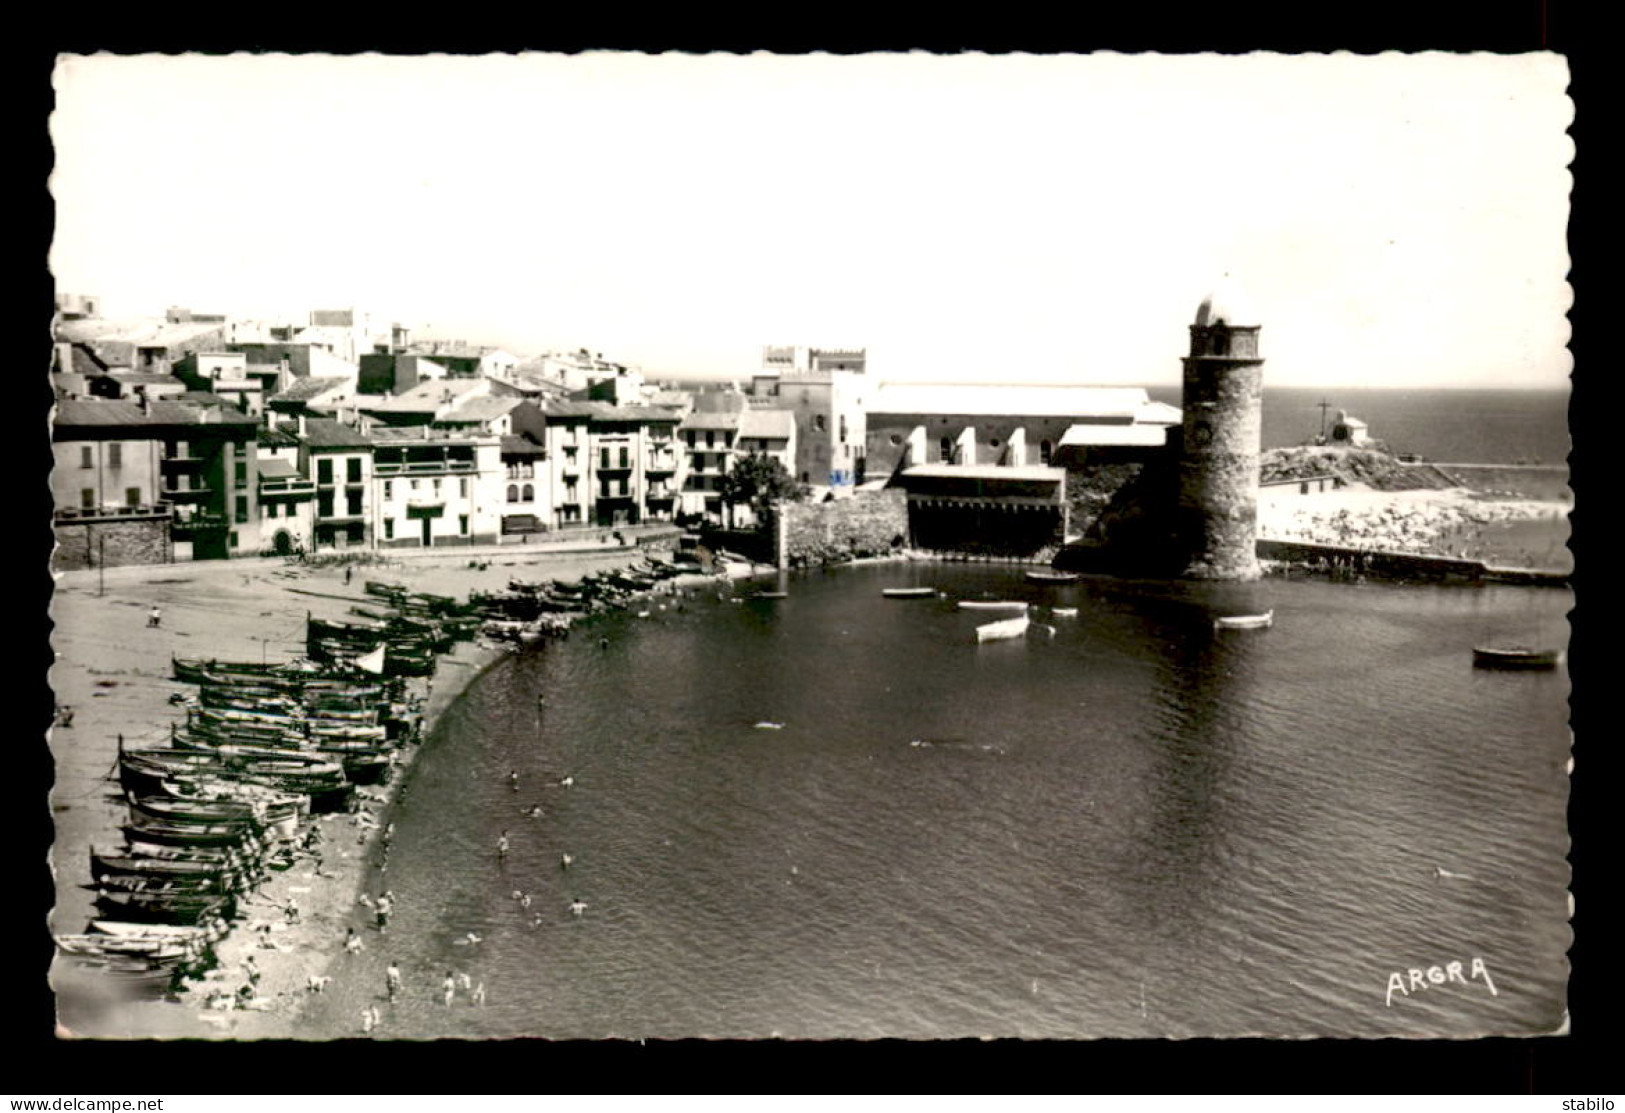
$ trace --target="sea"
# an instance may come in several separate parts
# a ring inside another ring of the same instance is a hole
[[[1283,447],[1307,443],[1323,430],[1320,403],[1326,402],[1325,427],[1328,431],[1340,410],[1367,423],[1369,436],[1382,441],[1395,453],[1417,454],[1436,462],[1564,466],[1571,450],[1569,411],[1571,394],[1569,390],[1317,388],[1266,388],[1263,399],[1262,438],[1264,448]],[[1180,387],[1160,385],[1146,388],[1153,399],[1179,406]]]
[[[363,1009],[379,1007],[384,1038],[789,1038],[1436,1036],[1552,1033],[1566,1022],[1568,972],[1568,673],[1476,670],[1470,648],[1490,641],[1566,645],[1568,589],[1270,580],[1231,586],[1092,578],[1064,587],[1030,585],[1015,566],[887,562],[746,581],[583,622],[569,637],[504,656],[454,702],[418,755],[394,809],[395,840],[365,884],[397,898],[387,935],[368,929],[364,953],[335,958],[330,992],[310,997],[304,1024],[313,1035],[359,1035]],[[1403,422],[1409,401],[1342,391],[1335,399],[1398,449],[1494,463],[1566,453],[1561,397],[1521,413],[1503,394],[1443,391],[1432,421]],[[1031,602],[1028,636],[978,645],[974,628],[1000,615],[957,608],[960,598]],[[1316,430],[1318,391],[1266,405],[1266,436],[1291,444]],[[1270,629],[1216,631],[1215,615],[1275,611]],[[486,990],[483,1006],[442,983],[463,973]],[[384,965],[396,962],[405,982],[399,1001],[386,1003]],[[930,586],[934,598],[886,599],[893,586]]]

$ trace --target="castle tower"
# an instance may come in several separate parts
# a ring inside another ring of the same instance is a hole
[[[1213,580],[1253,580],[1262,575],[1256,558],[1257,506],[1261,443],[1262,358],[1258,355],[1259,320],[1236,290],[1223,286],[1201,302],[1190,330],[1190,354],[1183,359],[1183,441],[1179,465],[1178,534],[1184,550],[1184,576]]]

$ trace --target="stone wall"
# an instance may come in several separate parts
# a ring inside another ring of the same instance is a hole
[[[900,549],[908,534],[906,494],[899,489],[861,492],[850,498],[829,502],[784,504],[783,543],[786,561],[790,567],[818,566],[843,562],[858,558],[888,555]]]
[[[172,557],[167,517],[61,523],[57,524],[55,531],[57,546],[53,559],[53,567],[60,572],[98,567],[104,560],[107,567],[169,563]]]

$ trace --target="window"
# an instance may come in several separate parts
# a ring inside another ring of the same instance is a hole
[[[239,544],[239,536],[237,531],[231,531],[229,534],[228,541],[229,547],[235,549]]]
[[[628,480],[624,477],[619,480],[618,489],[618,494],[625,497],[628,493]]]
[[[600,467],[606,469],[611,466],[611,456],[609,447],[605,447],[601,449],[600,458]]]
[[[359,483],[362,479],[362,460],[358,457],[352,457],[347,460],[346,470],[347,472],[347,482],[352,483]]]
[[[81,448],[81,463],[80,467],[83,469],[92,469],[94,466],[94,448],[90,445],[83,445]]]
[[[237,496],[235,500],[235,522],[240,524],[248,522],[249,506],[249,499],[245,496]]]
[[[331,491],[322,491],[318,493],[318,516],[324,518],[333,516],[334,497]]]
[[[522,500],[527,503],[534,501],[534,487],[530,484],[524,484],[522,495]]]
[[[81,494],[81,509],[88,510],[94,509],[96,504],[95,497],[95,491],[92,489],[82,489]]]
[[[395,521],[391,517],[384,520],[384,533],[386,541],[394,539]]]
[[[715,446],[715,432],[709,429],[706,433],[706,448],[712,448]]]
[[[469,518],[467,514],[459,516],[459,534],[465,536],[468,534],[468,528]]]
[[[348,516],[359,516],[362,512],[362,494],[358,491],[349,491],[346,498],[347,512]]]
[[[142,501],[140,488],[136,487],[131,487],[126,489],[126,502],[127,506],[134,507],[139,506]]]
[[[519,489],[517,485],[509,485],[507,488],[507,502],[512,503],[520,501],[519,496]]]
[[[110,469],[119,469],[122,465],[122,444],[115,442],[108,445],[108,457],[107,464]]]
[[[846,444],[848,431],[847,426],[847,419],[844,414],[839,416],[839,438],[842,444]]]
[[[953,454],[953,440],[949,437],[942,437],[939,442],[940,458],[942,462],[952,462]]]
[[[323,458],[318,461],[318,468],[317,473],[318,479],[318,483],[322,485],[329,485],[333,483],[333,461],[329,458]]]
[[[433,479],[433,493],[437,496],[441,495],[442,485],[442,480],[438,477]]]
[[[461,498],[466,499],[469,497],[469,481],[466,477],[459,480],[459,494]]]
[[[814,416],[814,426],[816,431],[821,433],[826,431],[826,418],[822,413]]]
[[[690,449],[694,448],[696,444],[696,432],[693,430],[688,430],[686,434],[687,443]],[[90,466],[88,463],[84,466]]]
[[[625,468],[629,466],[629,448],[626,446],[622,446],[619,451],[619,463],[620,467]]]
[[[278,504],[274,503],[262,503],[262,513],[265,518],[276,518],[278,515]]]
[[[247,485],[247,463],[245,459],[239,458],[235,461],[234,468],[234,473],[235,485],[238,487],[243,487]]]
[[[393,480],[386,480],[383,485],[383,497],[385,501],[390,501],[393,497]]]
[[[1040,448],[1040,459],[1042,464],[1046,466],[1051,463],[1052,453],[1052,444],[1050,440],[1046,439],[1041,441]]]
[[[576,498],[577,480],[575,477],[567,477],[565,481],[567,496],[572,499]]]
[[[410,487],[413,492],[420,490],[420,480],[414,478],[410,480]]]

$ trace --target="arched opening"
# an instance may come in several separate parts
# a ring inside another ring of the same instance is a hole
[[[277,530],[273,540],[273,552],[279,556],[287,556],[293,554],[293,540],[288,530]]]
[[[507,501],[513,503],[519,501],[519,489],[516,484],[507,486]]]
[[[524,484],[522,491],[522,501],[526,502],[530,502],[534,501],[534,487],[530,484]]]

